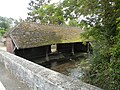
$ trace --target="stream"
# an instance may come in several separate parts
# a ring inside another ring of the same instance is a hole
[[[84,75],[85,75],[89,68],[89,63],[87,59],[87,54],[83,54],[85,55],[79,57],[67,59],[62,59],[56,62],[56,61],[51,62],[46,64],[47,65],[42,65],[53,70],[68,76],[79,79],[81,80]]]

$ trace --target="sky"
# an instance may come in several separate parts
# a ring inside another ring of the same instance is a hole
[[[5,17],[17,19],[22,18],[22,19],[26,19],[27,17],[27,11],[28,13],[27,7],[29,7],[28,2],[29,4],[30,0],[0,0],[0,16]],[[52,2],[56,2],[60,0],[52,0]]]

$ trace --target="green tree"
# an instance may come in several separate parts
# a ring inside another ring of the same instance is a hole
[[[88,75],[88,82],[92,84],[102,88],[106,90],[119,90],[120,88],[120,49],[120,39],[119,41],[120,35],[120,0],[83,0],[79,0],[81,8],[80,9],[81,14],[83,14],[86,18],[87,19],[83,21],[89,26],[87,28],[86,26],[86,31],[84,35],[88,37],[88,38],[94,42],[92,42],[93,48],[93,54],[91,57],[91,62],[90,60],[91,65],[90,67],[90,71]]]
[[[28,21],[37,22],[51,24],[66,24],[64,23],[70,20],[69,25],[75,26],[74,25],[77,26],[77,21],[78,23],[77,19],[78,19],[80,15],[79,10],[79,2],[75,0],[64,0],[63,2],[55,3],[51,4],[50,1],[52,0],[34,0],[34,1],[32,0],[29,4],[29,8],[27,8],[31,11],[27,14],[29,15],[28,20]],[[75,24],[76,22],[76,25]]]
[[[36,1],[31,1],[29,5],[30,5],[30,9],[29,7],[30,12],[27,14],[29,15],[28,20],[34,22],[38,22],[44,24],[42,23],[49,24],[59,24],[59,25],[65,22],[64,21],[64,20],[62,8],[60,4],[52,4],[51,5],[50,0],[46,1],[42,0],[44,1],[38,0]]]
[[[37,12],[38,9],[44,7],[42,6],[50,2],[50,0],[31,0],[29,4],[28,11],[29,9],[28,16],[30,17],[27,17],[28,20],[33,22],[37,22],[35,21],[39,20],[40,17]]]
[[[77,26],[78,27],[80,23],[79,19],[81,15],[80,8],[80,1],[78,0],[63,0],[62,5],[63,9],[64,7],[63,11],[64,9],[64,14],[63,15],[65,20],[68,21],[70,22],[68,24],[71,26]]]
[[[12,18],[2,17],[0,15],[0,27],[1,29],[5,29],[5,30],[9,28],[9,26],[10,28],[13,20]]]
[[[3,35],[6,31],[8,28],[9,30],[10,26],[11,28],[14,20],[13,18],[9,18],[0,16],[0,35]]]
[[[62,3],[64,10],[65,14],[64,12],[64,17],[66,20],[71,19],[69,20],[74,19],[78,19],[81,15],[79,9],[80,11],[80,1],[78,0],[64,0]]]

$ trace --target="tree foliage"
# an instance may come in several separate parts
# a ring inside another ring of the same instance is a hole
[[[80,13],[80,1],[78,0],[64,0],[62,4],[64,9],[64,13],[65,11],[64,16],[64,17],[66,20],[71,19],[75,19],[79,18],[81,14]]]
[[[9,18],[0,16],[0,35],[3,35],[6,31],[8,29],[13,26],[11,25],[14,23],[12,23],[14,19],[13,18]]]
[[[64,23],[63,13],[62,8],[59,3],[58,5],[56,4],[50,4],[50,0],[41,0],[43,1],[39,0],[36,0],[32,1],[29,3],[30,7],[28,9],[31,11],[28,13],[29,17],[28,16],[29,21],[38,22],[44,24],[42,23],[49,24],[60,24]]]
[[[0,16],[0,27],[1,29],[5,29],[5,30],[9,28],[10,26],[11,28],[12,20],[14,19],[5,17]]]
[[[119,38],[120,34],[120,0],[98,0],[100,1],[92,0],[84,0],[84,2],[80,5],[82,6],[81,11],[83,10],[84,12],[80,12],[85,16],[86,16],[86,20],[83,22],[90,26],[86,28],[86,31],[85,36],[87,36],[90,40],[92,36],[93,51],[93,54],[91,58],[91,64],[88,80],[89,78],[88,82],[92,84],[102,88],[106,90],[119,90],[120,88],[120,67],[120,42]],[[87,12],[84,11],[85,10],[87,10]],[[81,2],[83,1],[81,0],[80,0]]]
[[[43,1],[39,0],[33,0],[35,1],[31,1],[29,4],[29,8],[27,8],[31,11],[27,14],[29,15],[28,20],[34,22],[38,22],[44,24],[42,23],[49,24],[56,24],[60,25],[61,24],[65,24],[66,21],[70,20],[70,23],[74,23],[75,25],[75,21],[77,22],[76,18],[79,16],[76,14],[73,15],[74,11],[74,10],[76,7],[73,8],[72,6],[75,6],[71,4],[73,4],[73,2],[68,3],[67,0],[64,1],[60,3],[52,3],[51,5],[50,1],[52,0],[41,0]],[[72,5],[70,8],[67,6]],[[77,26],[76,24],[75,26]]]
[[[22,22],[24,21],[20,18],[19,20],[11,18],[7,18],[7,17],[0,16],[0,35],[2,35],[9,29],[13,27],[21,22]]]

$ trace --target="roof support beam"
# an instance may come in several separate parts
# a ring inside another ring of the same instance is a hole
[[[76,54],[74,52],[74,42],[72,45],[72,55]]]
[[[48,48],[50,47],[46,46],[46,61],[49,61],[48,50]]]

